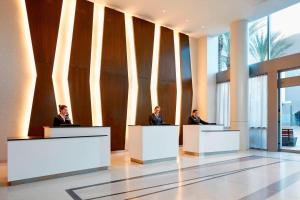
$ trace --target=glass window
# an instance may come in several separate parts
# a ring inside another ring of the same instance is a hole
[[[224,71],[228,69],[230,65],[230,36],[229,32],[222,34],[218,36],[218,63],[219,71]]]
[[[300,96],[298,95],[300,91],[300,86],[292,86],[294,87],[280,88],[280,128],[281,144],[281,148],[284,149],[291,150],[295,150],[299,151],[300,149],[300,144],[299,140],[300,134]]]
[[[249,34],[249,49],[248,64],[258,63],[263,61],[268,60],[269,55],[268,54],[269,45],[268,36],[268,17],[264,17],[248,24]]]
[[[288,78],[298,76],[300,76],[300,69],[293,69],[295,70],[290,70],[281,72],[280,74],[280,78]]]
[[[270,15],[270,58],[276,58],[297,53],[300,52],[300,26],[298,22],[300,18],[300,3],[299,3],[282,10],[281,10]]]

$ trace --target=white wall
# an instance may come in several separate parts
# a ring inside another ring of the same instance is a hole
[[[0,23],[1,27],[0,36],[0,111],[0,161],[6,160],[6,138],[14,136],[27,135],[27,130],[29,122],[30,113],[32,98],[33,85],[35,78],[31,69],[35,68],[34,64],[32,64],[33,58],[32,48],[27,44],[30,44],[30,37],[28,33],[28,24],[26,20],[25,4],[25,0],[2,0],[0,3]]]

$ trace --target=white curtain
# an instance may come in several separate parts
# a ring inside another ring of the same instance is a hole
[[[217,84],[217,121],[216,119],[217,124],[222,124],[226,127],[229,127],[230,125],[230,82],[224,82],[226,83],[221,83]]]
[[[248,119],[250,128],[266,128],[267,126],[267,75],[262,75],[264,76],[259,76],[252,78],[249,79],[249,108],[248,112],[249,116]]]

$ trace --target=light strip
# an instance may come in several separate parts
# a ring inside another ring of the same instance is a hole
[[[151,83],[150,87],[151,95],[152,109],[154,109],[154,107],[158,105],[158,98],[157,89],[158,77],[159,59],[160,41],[160,25],[156,24],[155,25],[154,41],[153,50],[152,66],[151,77]]]
[[[176,86],[177,90],[176,105],[176,110],[175,123],[176,125],[180,125],[181,107],[182,86],[181,81],[181,72],[180,65],[181,67],[180,58],[180,46],[179,33],[176,31],[174,31],[174,41],[175,59],[176,77]]]
[[[90,78],[90,88],[91,102],[92,118],[92,122],[93,126],[102,126],[103,122],[102,121],[102,110],[101,103],[100,80],[101,65],[102,51],[103,34],[104,18],[104,6],[99,4],[94,3],[93,25],[92,40],[91,55]]]
[[[131,15],[127,14],[125,14],[125,18],[126,38],[127,60],[128,66],[128,80],[129,86],[128,95],[127,116],[126,137],[126,146],[125,144],[126,148],[128,144],[128,125],[135,125],[136,119],[137,99],[138,91],[137,70],[137,66],[136,61],[134,37],[133,26],[133,20]]]
[[[138,90],[137,72],[137,68],[135,50],[134,36],[133,27],[133,23],[132,16],[125,14],[125,15],[126,38],[127,56],[128,68],[129,88],[128,95],[128,100],[127,119],[127,123],[131,125],[135,125],[136,117],[137,98]]]
[[[19,1],[19,10],[21,22],[20,25],[21,36],[25,37],[19,41],[23,42],[22,47],[24,51],[25,55],[23,61],[26,68],[25,73],[22,78],[25,80],[24,84],[24,88],[22,88],[22,92],[25,96],[22,98],[20,112],[25,114],[18,117],[18,122],[20,125],[18,133],[21,136],[27,136],[29,126],[32,107],[33,100],[36,81],[37,75],[35,63],[33,50],[28,19],[26,8],[26,4],[25,1]]]
[[[62,6],[61,16],[56,47],[52,77],[53,81],[55,96],[57,106],[57,110],[59,104],[63,104],[68,105],[69,113],[72,120],[72,111],[69,91],[68,76],[70,58],[72,38],[76,6],[76,0],[64,0]]]

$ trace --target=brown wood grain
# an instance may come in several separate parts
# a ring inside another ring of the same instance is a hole
[[[104,28],[103,37],[102,58],[101,65],[100,86],[101,92],[102,110],[103,126],[111,126],[111,146],[112,150],[123,150],[125,146],[126,123],[127,111],[128,85],[127,57],[126,50],[125,20],[123,13],[113,10],[109,8],[105,8]]]
[[[91,46],[92,39],[93,19],[93,3],[85,0],[77,0],[72,41],[69,70],[69,75],[68,79],[73,118],[73,122],[77,124],[86,125],[92,125],[91,103],[89,78],[90,72]]]
[[[31,0],[25,0],[30,30],[35,62],[37,75],[36,83],[29,127],[28,136],[43,136],[43,126],[47,126],[52,125],[53,119],[57,112],[54,91],[52,80],[52,73],[59,25],[62,4],[62,0],[49,0],[45,1]]]
[[[189,123],[188,122],[188,118],[191,114],[193,93],[192,82],[191,65],[190,56],[189,37],[187,35],[180,33],[180,57],[181,63],[180,61],[181,69],[182,93],[181,101],[181,120],[180,125],[181,123],[180,130],[180,135],[179,144],[181,145],[183,141],[182,128],[183,130],[182,125]]]
[[[158,81],[158,87],[157,85],[158,93],[158,102],[161,107],[161,113],[163,117],[165,122],[173,124],[175,123],[176,103],[176,96],[177,92],[176,85],[176,75],[175,62],[174,41],[173,30],[163,27],[161,27],[160,45],[159,58]]]
[[[155,25],[147,21],[134,17],[133,20],[134,33],[135,47],[137,68],[138,86],[137,112],[136,115],[136,124],[148,124],[148,116],[151,114],[152,110],[150,86],[151,80],[152,59],[153,49],[154,35],[154,31]]]

